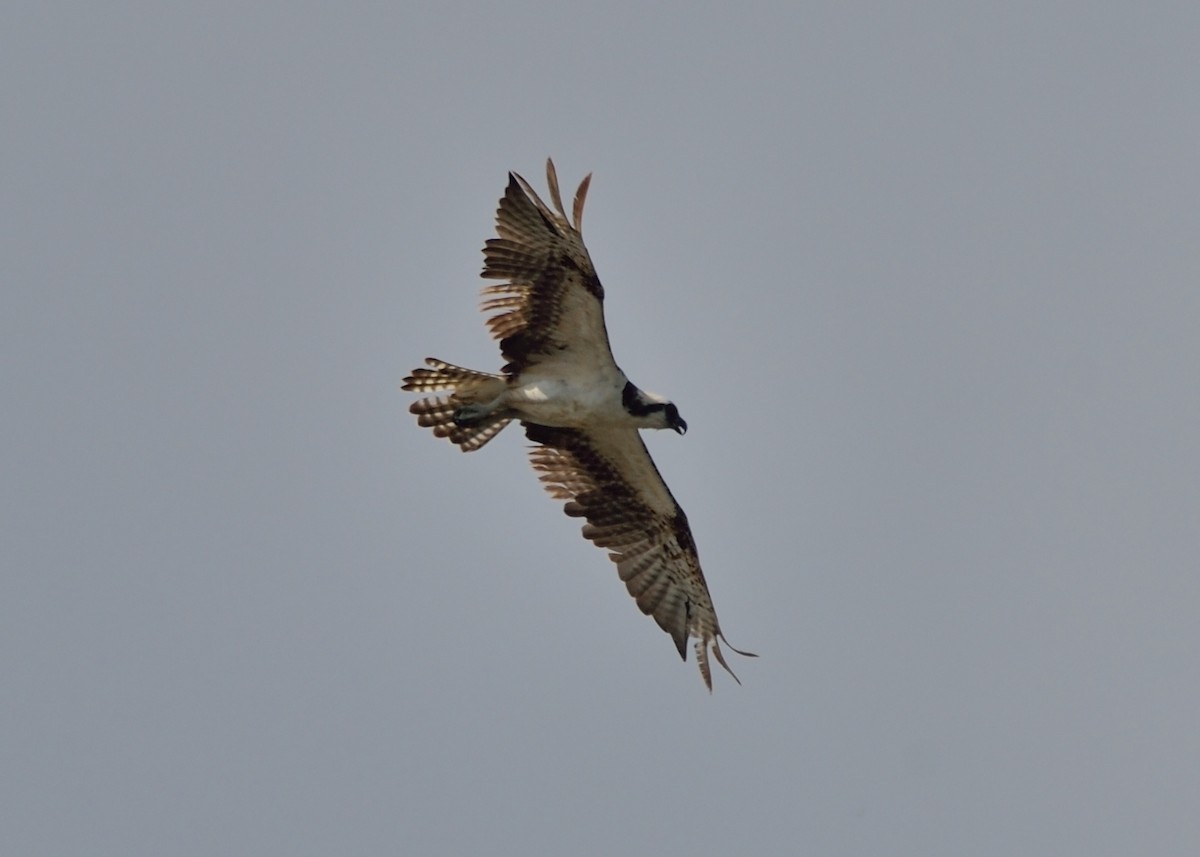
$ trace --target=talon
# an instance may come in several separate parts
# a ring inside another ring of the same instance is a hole
[[[456,426],[462,428],[477,424],[487,413],[485,410],[476,406],[465,406],[456,410],[453,415],[453,420]]]

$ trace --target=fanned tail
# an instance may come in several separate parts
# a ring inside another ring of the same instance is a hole
[[[432,429],[435,436],[447,438],[464,452],[474,451],[485,445],[510,422],[511,418],[501,411],[461,424],[454,418],[464,406],[494,400],[504,393],[507,381],[501,376],[461,367],[428,357],[425,362],[429,368],[418,368],[405,378],[401,389],[412,392],[428,392],[451,390],[450,395],[421,399],[410,406],[410,412],[417,416],[418,425]]]

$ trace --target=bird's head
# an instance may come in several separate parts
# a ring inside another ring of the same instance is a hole
[[[686,434],[687,428],[687,424],[680,415],[677,407],[674,403],[666,402],[664,408],[664,413],[666,424],[665,428],[669,428],[681,435]]]
[[[623,401],[626,411],[637,419],[641,427],[657,429],[671,429],[681,435],[687,432],[687,423],[682,418],[675,404],[656,394],[643,391],[628,382],[623,395]]]

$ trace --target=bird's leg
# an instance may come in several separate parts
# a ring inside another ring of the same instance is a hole
[[[463,406],[455,410],[453,416],[454,423],[459,427],[466,427],[478,424],[490,414],[493,409],[487,406],[478,404],[472,404]]]

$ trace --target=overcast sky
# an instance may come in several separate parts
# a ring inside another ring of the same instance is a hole
[[[679,4],[447,3],[417,14],[405,3],[8,3],[0,31],[0,314],[3,572],[0,576],[0,853],[15,855],[509,854],[1186,855],[1200,850],[1200,61],[1200,7],[1193,3],[752,4],[738,11]],[[481,249],[511,168],[542,189],[548,154],[568,187],[593,170],[584,234],[608,293],[608,325],[618,361],[638,385],[673,398],[691,430],[646,437],[653,456],[689,516],[725,635],[760,658],[732,660],[743,686],[718,672],[713,693],[625,592],[612,566],[540,488],[514,428],[470,456],[416,427],[399,381],[427,355],[494,371],[500,358],[477,310]]]

